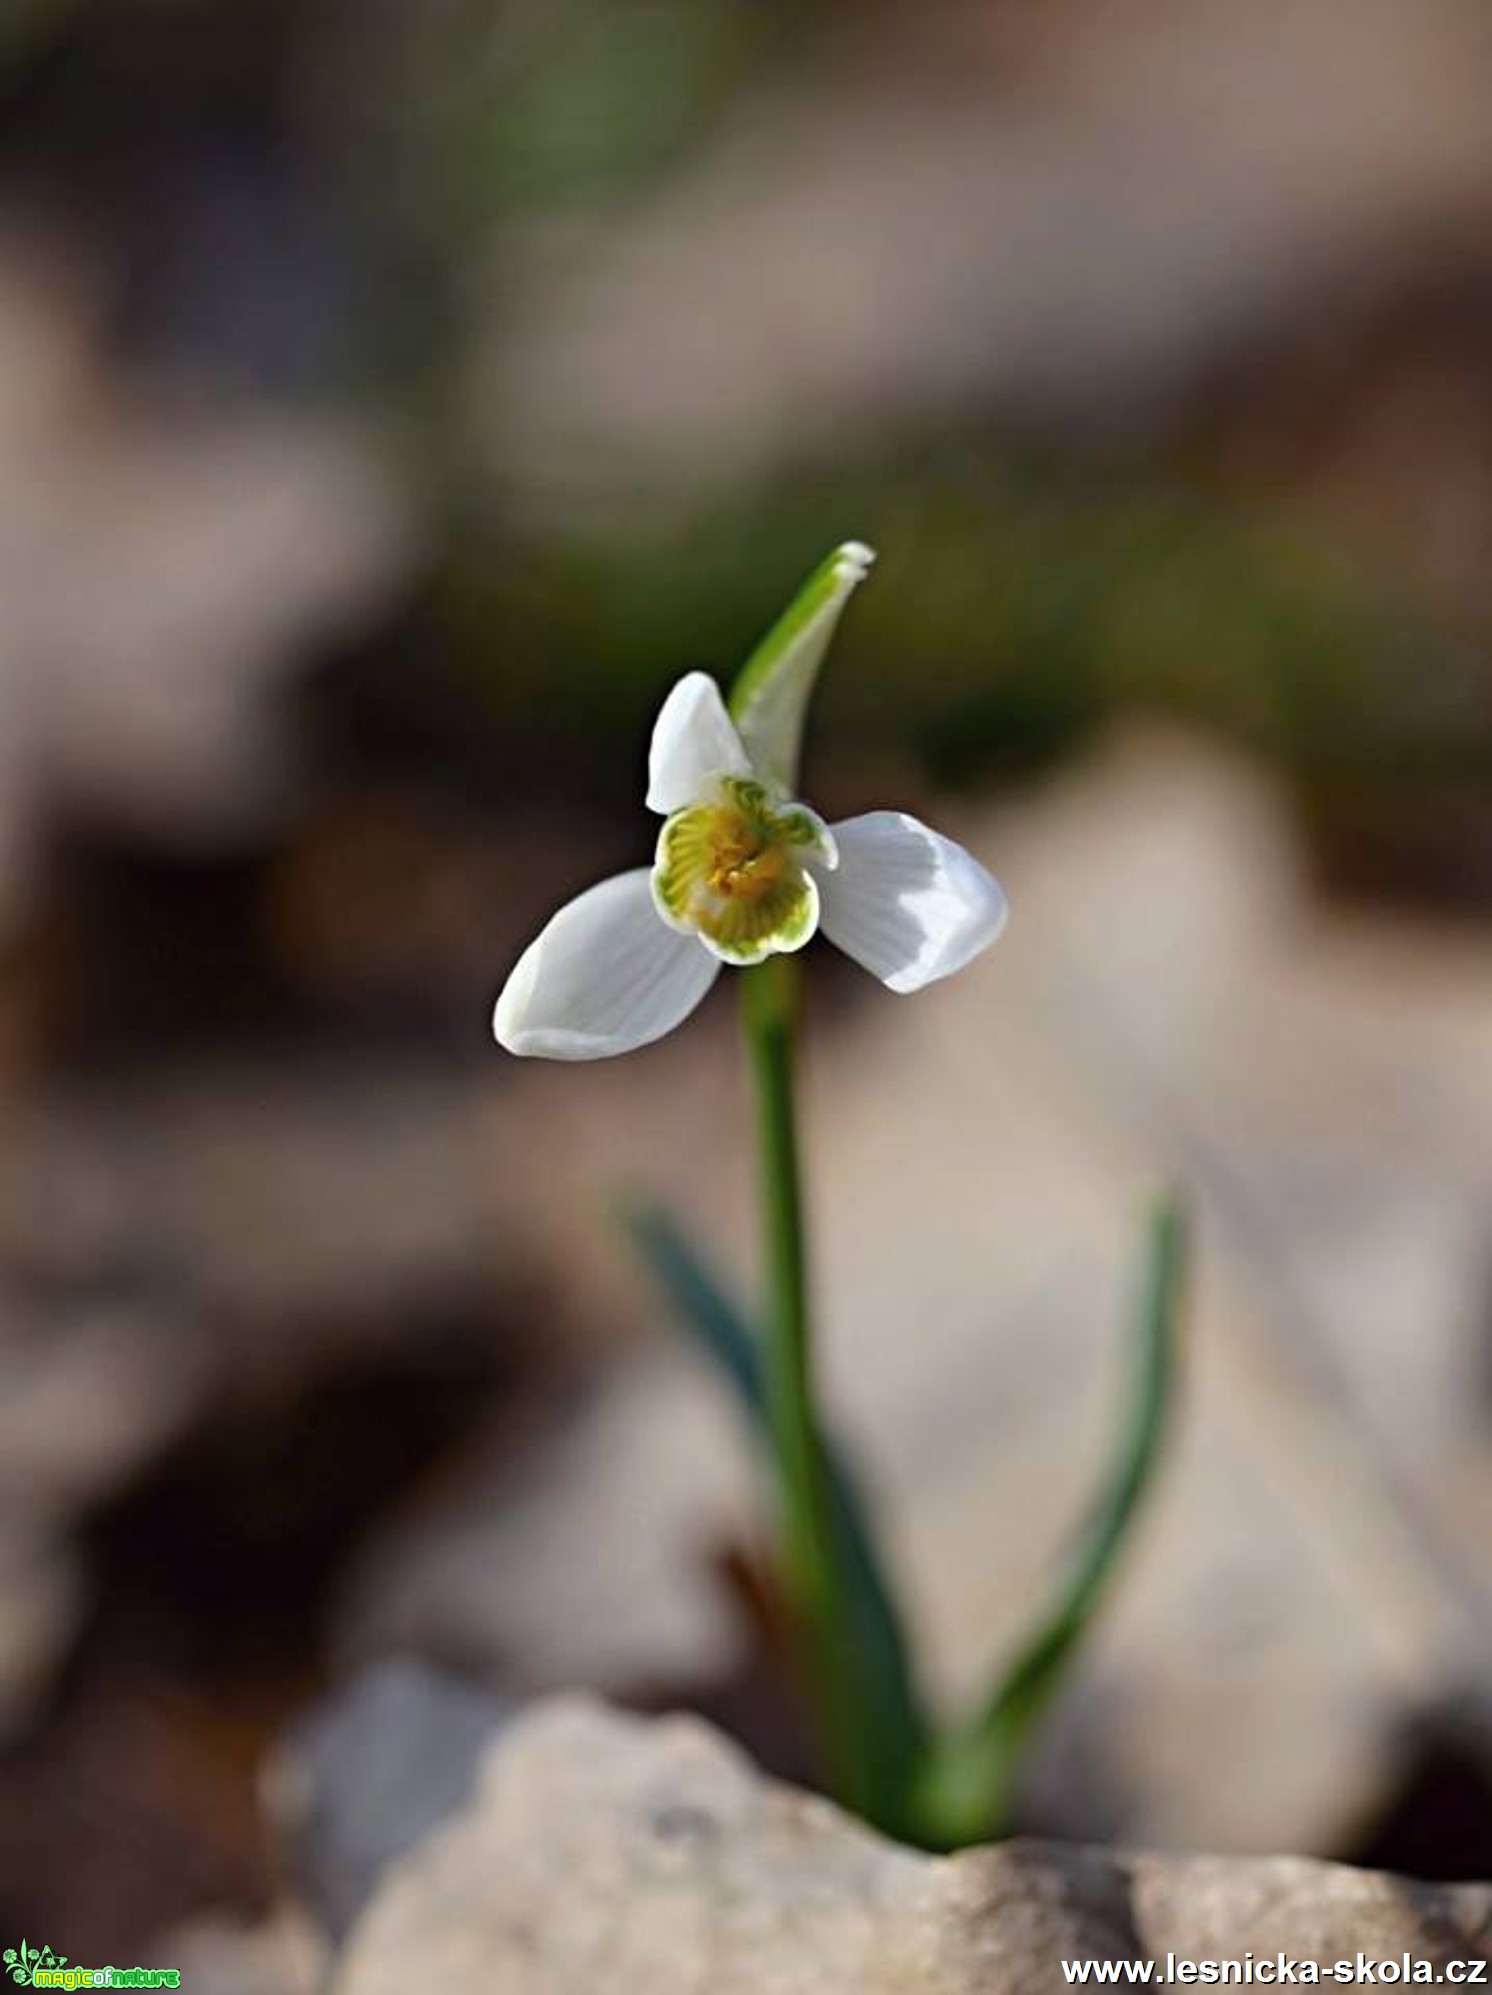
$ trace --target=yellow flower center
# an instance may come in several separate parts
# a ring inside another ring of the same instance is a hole
[[[759,900],[781,880],[789,864],[788,847],[770,840],[763,826],[733,807],[721,806],[712,810],[704,835],[708,855],[704,869],[706,881],[713,892],[729,899]]]
[[[753,778],[720,777],[715,795],[671,814],[661,830],[653,872],[653,897],[664,918],[683,931],[697,933],[724,959],[742,964],[761,961],[766,955],[803,946],[818,922],[818,889],[803,863],[808,854],[830,850],[824,826],[805,806],[777,801]]]

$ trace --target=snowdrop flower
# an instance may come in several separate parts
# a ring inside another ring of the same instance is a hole
[[[606,879],[563,907],[522,954],[496,1003],[495,1038],[512,1054],[574,1060],[612,1056],[652,1042],[676,1027],[699,1005],[724,965],[747,966],[802,948],[818,930],[895,992],[912,992],[959,969],[997,938],[1007,905],[999,885],[965,849],[902,812],[878,811],[830,825],[792,794],[808,697],[840,611],[874,559],[870,549],[848,542],[827,559],[744,668],[733,697],[734,720],[714,679],[694,671],[675,684],[658,715],[651,742],[646,806],[663,818],[653,864]]]

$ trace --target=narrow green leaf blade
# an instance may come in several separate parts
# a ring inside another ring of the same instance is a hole
[[[1178,1200],[1168,1196],[1149,1213],[1135,1315],[1136,1360],[1131,1405],[1111,1471],[1084,1528],[1077,1535],[1053,1600],[1001,1677],[985,1709],[972,1726],[952,1733],[935,1747],[919,1786],[918,1827],[924,1839],[940,1847],[957,1847],[998,1833],[1008,1804],[1013,1773],[1033,1725],[1053,1697],[1095,1617],[1155,1475],[1174,1407],[1180,1313],[1187,1249],[1186,1217]]]
[[[764,1391],[754,1333],[739,1310],[668,1212],[653,1204],[634,1204],[624,1208],[623,1219],[634,1245],[682,1325],[714,1361],[754,1419],[762,1415]]]
[[[863,1669],[868,1702],[878,1721],[864,1749],[876,1758],[876,1791],[883,1799],[881,1827],[902,1831],[900,1813],[914,1770],[926,1753],[930,1733],[919,1697],[905,1627],[878,1547],[865,1495],[842,1451],[826,1438],[830,1521],[838,1551],[846,1606],[853,1619],[854,1645]],[[757,1342],[749,1325],[671,1218],[656,1206],[629,1209],[625,1219],[636,1247],[683,1325],[711,1357],[731,1385],[758,1438],[766,1436],[767,1409]]]
[[[729,705],[755,769],[765,778],[791,793],[796,787],[807,708],[822,661],[845,604],[874,561],[874,551],[860,542],[845,542],[821,563],[746,661],[733,686]]]

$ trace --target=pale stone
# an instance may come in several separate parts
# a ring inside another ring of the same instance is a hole
[[[946,428],[993,405],[1070,436],[1146,435],[1179,419],[1247,335],[1340,312],[1344,272],[1368,298],[1413,271],[1418,244],[1486,223],[1492,142],[1483,113],[1492,67],[1483,21],[1461,0],[1264,0],[1254,6],[1151,0],[1144,6],[1007,10],[937,9],[965,19],[964,44],[939,56],[923,10],[855,16],[805,44],[789,67],[731,106],[688,171],[617,216],[613,205],[536,236],[527,267],[508,264],[476,395],[508,481],[547,506],[657,491],[665,504],[696,482],[729,490],[788,462],[822,460],[870,435]]]
[[[454,1995],[780,1995],[852,1989],[867,1995],[1046,1995],[1063,1984],[1062,1960],[1273,1957],[1282,1950],[1296,1960],[1420,1957],[1434,1964],[1482,1957],[1492,1886],[1435,1887],[1298,1859],[1170,1858],[1022,1842],[935,1860],[884,1842],[822,1802],[760,1780],[736,1749],[695,1720],[639,1721],[575,1700],[533,1709],[490,1748],[472,1801],[393,1870],[354,1930],[330,1983],[337,1995],[388,1995],[419,1985]]]
[[[306,1918],[289,1909],[281,1909],[260,1925],[244,1925],[221,1916],[202,1915],[167,1933],[141,1951],[147,1965],[174,1968],[180,1973],[180,1986],[196,1995],[314,1995],[323,1986],[329,1962],[325,1941]]]
[[[319,1928],[339,1941],[390,1865],[466,1801],[485,1746],[505,1720],[499,1701],[455,1680],[440,1679],[418,1666],[393,1660],[374,1669],[312,1713],[283,1743],[266,1770],[264,1786],[269,1810],[289,1851],[301,1893],[313,1908]]]
[[[245,403],[227,415],[169,400],[165,390],[125,379],[109,359],[86,273],[8,221],[0,229],[0,595],[6,605],[0,647],[0,929],[23,915],[37,830],[62,806],[199,852],[265,831],[297,788],[293,749],[275,707],[309,648],[352,629],[389,601],[418,556],[415,512],[373,435],[358,423]]]

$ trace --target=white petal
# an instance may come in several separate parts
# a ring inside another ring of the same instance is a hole
[[[713,983],[721,965],[694,937],[680,936],[663,925],[653,907],[649,868],[640,868],[605,880],[562,907],[520,958],[497,1001],[492,1026],[499,1043],[513,1054],[567,1060],[602,1058],[628,1051],[662,1037],[695,1009]]]
[[[713,775],[750,776],[751,764],[715,681],[705,673],[693,672],[678,682],[665,700],[654,727],[649,756],[648,808],[665,816],[700,799]]]
[[[829,939],[898,993],[910,993],[961,968],[998,937],[1007,916],[1007,901],[999,885],[964,848],[903,813],[880,810],[833,826],[841,860],[837,871],[820,873],[822,929]]]

